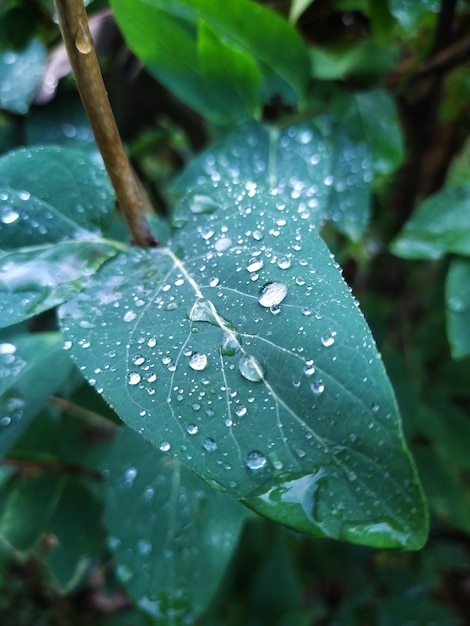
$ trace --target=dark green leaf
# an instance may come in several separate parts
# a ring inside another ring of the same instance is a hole
[[[451,263],[446,280],[446,299],[447,331],[453,357],[457,359],[470,356],[470,259],[458,258],[454,258]],[[467,252],[470,253],[470,246]]]
[[[63,350],[63,340],[60,333],[39,333],[37,334],[13,337],[8,341],[4,338],[0,346],[0,459],[4,456],[24,431],[33,417],[38,413],[51,394],[60,387],[71,371],[72,364],[68,356]]]
[[[0,252],[0,327],[7,327],[22,321],[60,304],[76,293],[85,285],[87,280],[104,261],[116,254],[117,250],[115,245],[102,241],[67,241],[40,247],[21,248],[10,252]]]
[[[13,477],[8,484],[3,486],[1,495],[2,505],[0,512],[0,536],[17,550],[33,550],[42,555],[44,551],[43,543],[49,534],[55,541],[45,560],[61,587],[65,590],[74,586],[90,562],[90,558],[97,546],[100,530],[100,507],[96,498],[80,479],[58,474],[46,474],[38,476]]]
[[[114,194],[108,177],[103,167],[98,165],[89,157],[69,149],[56,147],[37,147],[29,149],[21,149],[9,153],[0,158],[0,248],[10,248],[25,245],[33,245],[62,240],[68,236],[72,238],[84,238],[83,230],[96,233],[108,230],[114,211]]]
[[[106,523],[110,532],[109,543],[117,565],[117,573],[139,607],[153,616],[156,624],[187,624],[204,610],[213,597],[235,548],[247,513],[237,502],[211,489],[177,461],[158,451],[141,437],[125,427],[114,445],[109,461],[109,477],[106,484]],[[131,511],[132,515],[123,515],[123,511]]]
[[[223,42],[216,33],[204,22],[200,22],[198,33],[198,48],[202,78],[205,80],[207,96],[211,98],[219,115],[217,121],[222,123],[232,121],[238,118],[259,118],[261,110],[260,91],[261,73],[256,63],[250,55]]]
[[[239,195],[217,200],[223,208],[211,213],[188,214],[188,223],[176,233],[172,247],[147,250],[131,249],[103,266],[82,293],[60,308],[61,324],[80,368],[127,423],[165,451],[170,452],[212,484],[276,520],[305,532],[374,545],[415,548],[423,544],[426,533],[426,513],[414,469],[403,439],[395,399],[371,334],[330,254],[314,228],[299,216],[297,203],[287,203],[245,178],[238,184]]]
[[[393,242],[391,248],[393,253],[404,258],[417,259],[438,259],[448,253],[452,253],[470,256],[470,183],[447,186],[425,200],[417,207],[397,238]]]
[[[26,114],[40,84],[47,59],[47,54],[44,45],[37,39],[33,39],[24,50],[12,50],[0,51],[0,108],[19,114]]]
[[[117,21],[131,49],[142,60],[153,75],[184,101],[204,115],[218,120],[224,112],[220,110],[220,102],[214,102],[205,90],[209,70],[214,70],[213,82],[220,74],[220,68],[213,64],[203,67],[199,54],[198,35],[199,25],[202,20],[227,48],[223,56],[231,49],[241,52],[245,71],[250,64],[249,73],[251,83],[254,77],[254,65],[262,76],[261,97],[266,101],[279,94],[286,102],[292,104],[303,98],[309,80],[310,68],[306,46],[294,28],[275,13],[256,3],[245,0],[226,0],[222,3],[205,0],[177,0],[170,3],[164,0],[113,0],[112,4]],[[245,102],[242,109],[237,111],[237,117],[246,113]],[[234,63],[234,52],[230,56],[230,64]]]

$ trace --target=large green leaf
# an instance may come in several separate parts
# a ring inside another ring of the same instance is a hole
[[[177,182],[176,189],[188,195],[174,217],[174,223],[179,224],[188,219],[188,210],[194,214],[214,211],[217,206],[228,207],[241,195],[253,196],[260,190],[264,190],[277,199],[280,211],[286,203],[296,203],[297,214],[308,223],[321,227],[329,219],[336,229],[354,239],[363,233],[369,219],[370,187],[373,175],[371,152],[365,140],[358,114],[354,107],[354,114],[344,119],[344,113],[333,116],[325,116],[294,124],[279,130],[255,122],[249,123],[235,131],[218,144],[212,146],[192,162]]]
[[[256,510],[300,531],[374,545],[417,548],[426,537],[426,513],[415,472],[403,439],[394,395],[369,329],[335,263],[315,228],[299,214],[297,201],[288,202],[243,175],[237,186],[217,195],[218,211],[187,214],[186,223],[175,235],[171,246],[147,250],[131,249],[104,265],[81,293],[60,308],[61,325],[80,369],[126,422],[158,446],[178,458],[214,486],[238,498]]]
[[[26,114],[40,84],[47,60],[47,53],[43,44],[37,39],[32,39],[24,50],[11,50],[0,51],[0,109],[4,109],[13,113]]]
[[[452,260],[448,273],[446,281],[446,301],[447,331],[453,357],[456,358],[462,358],[470,356],[470,259],[462,258],[457,258]]]
[[[398,236],[392,244],[391,249],[394,254],[408,259],[438,259],[448,253],[452,253],[470,256],[470,182],[457,185],[448,185],[422,202],[416,209]]]
[[[254,76],[259,73],[263,78],[257,96],[266,101],[279,94],[286,102],[293,104],[304,97],[310,71],[307,49],[300,36],[292,26],[275,13],[256,3],[246,0],[226,0],[222,3],[205,0],[177,0],[170,2],[163,0],[112,0],[112,4],[117,21],[130,47],[154,76],[184,101],[204,115],[219,121],[224,112],[220,108],[221,100],[212,101],[211,90],[206,90],[208,80],[213,84],[220,76],[221,69],[215,62],[207,63],[208,48],[198,41],[198,33],[207,35],[207,30],[200,30],[199,25],[204,22],[219,42],[211,45],[211,55],[217,46],[224,50],[222,59],[229,57],[232,70],[237,50],[241,55],[236,63],[238,69],[236,83],[241,87],[244,74],[252,91]],[[237,104],[232,102],[231,118],[246,117],[247,110],[244,98],[240,97]]]
[[[157,624],[186,624],[205,609],[215,593],[235,548],[247,514],[246,510],[235,501],[211,489],[177,461],[158,451],[141,437],[125,427],[114,445],[109,460],[109,476],[106,483],[106,509],[105,520],[110,532],[109,543],[117,565],[117,572],[135,602],[144,610],[152,614]],[[127,510],[131,515],[122,515]]]
[[[63,350],[63,340],[60,333],[38,333],[33,335],[13,336],[8,341],[4,338],[0,345],[0,459],[4,456],[24,431],[32,419],[40,410],[52,393],[59,388],[72,370],[72,362]]]
[[[68,149],[39,147],[28,150],[21,149],[10,153],[0,159],[0,320],[0,327],[12,325],[59,304],[81,289],[88,277],[101,263],[118,252],[119,244],[100,238],[100,230],[109,227],[114,208],[114,195],[105,171],[88,157]]]

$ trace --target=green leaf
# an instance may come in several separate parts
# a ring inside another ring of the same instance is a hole
[[[388,0],[388,2],[391,14],[396,18],[403,30],[407,31],[411,31],[417,27],[424,18],[429,19],[430,15],[435,20],[433,13],[437,14],[439,10],[440,6],[439,0],[422,0],[419,2],[411,2],[408,0]]]
[[[337,80],[349,77],[361,77],[372,78],[383,75],[393,69],[397,61],[396,47],[388,46],[381,46],[373,39],[365,39],[345,48],[340,48],[330,47],[326,48],[314,47],[310,48],[310,55],[312,67],[312,75],[321,80]]]
[[[10,248],[25,245],[33,245],[63,240],[68,235],[74,238],[84,238],[83,229],[96,234],[109,228],[114,211],[114,195],[110,181],[103,167],[98,166],[93,160],[79,152],[64,148],[54,147],[37,147],[29,149],[20,149],[9,153],[0,158],[0,248]]]
[[[41,82],[47,59],[47,53],[43,44],[37,39],[32,39],[24,50],[8,50],[0,52],[0,108],[18,114],[26,114]]]
[[[107,259],[115,254],[122,245],[100,239],[100,229],[108,229],[114,210],[114,195],[105,171],[88,157],[68,149],[39,147],[27,150],[14,151],[0,159],[0,287],[0,327],[9,326],[55,306],[80,290],[90,275]]]
[[[220,102],[213,102],[209,94],[205,92],[209,69],[215,72],[211,79],[214,83],[220,75],[220,69],[214,64],[202,68],[199,54],[198,35],[199,25],[202,20],[225,46],[224,57],[229,56],[233,66],[235,56],[230,50],[239,51],[243,59],[244,71],[248,71],[252,84],[254,77],[254,65],[262,76],[261,97],[268,102],[273,96],[281,95],[286,103],[294,104],[303,97],[310,78],[309,60],[305,44],[294,28],[275,13],[256,3],[245,0],[229,0],[219,3],[208,0],[177,0],[170,3],[165,0],[113,0],[112,4],[117,21],[130,47],[153,75],[180,98],[204,115],[217,121],[224,112],[220,110]],[[237,113],[237,117],[246,113],[245,104]]]
[[[2,489],[2,506],[0,510],[0,536],[16,549],[21,551],[32,550],[43,556],[44,548],[42,543],[47,535],[52,535],[56,541],[44,560],[59,583],[64,590],[71,588],[85,571],[98,544],[100,525],[100,507],[96,498],[81,479],[57,474],[46,474],[38,476],[13,477]]]
[[[239,51],[232,46],[223,42],[219,37],[205,22],[201,21],[198,30],[198,49],[200,60],[201,74],[206,83],[206,92],[220,113],[217,121],[221,123],[228,122],[241,118],[259,117],[261,110],[260,94],[261,74],[257,64],[248,53]]]
[[[72,363],[63,349],[63,340],[60,333],[38,333],[33,335],[15,336],[8,340],[4,337],[0,347],[0,458],[4,457],[48,399],[51,394],[58,389],[70,373],[72,368]]]
[[[205,609],[214,595],[237,544],[247,513],[237,502],[211,489],[178,462],[155,449],[141,437],[125,427],[118,437],[109,459],[109,477],[106,484],[106,507],[105,520],[110,532],[109,545],[117,565],[117,573],[139,607],[153,616],[156,624],[188,624]],[[123,515],[123,511],[130,511],[133,515]]]
[[[40,247],[21,248],[13,251],[0,252],[0,328],[11,326],[60,304],[79,291],[86,283],[88,279],[104,261],[116,254],[117,250],[115,245],[106,242],[66,241]]]
[[[419,204],[415,211],[391,246],[391,251],[398,256],[411,259],[438,259],[448,253],[454,253],[470,257],[470,183],[456,185],[448,185]]]
[[[389,174],[396,170],[404,159],[404,145],[397,110],[394,102],[390,95],[383,89],[376,89],[358,93],[354,95],[364,135],[371,153],[373,171],[382,174]]]
[[[451,348],[452,356],[456,359],[464,358],[470,356],[470,259],[456,258],[452,260],[447,276],[446,283],[446,300],[447,332]]]
[[[289,20],[293,23],[297,22],[298,19],[307,8],[312,4],[313,4],[314,0],[291,0],[289,12]]]
[[[242,176],[235,195],[218,196],[219,209],[211,213],[188,214],[186,225],[175,234],[171,248],[131,249],[102,266],[85,290],[60,308],[61,325],[83,374],[93,382],[126,423],[164,450],[171,453],[213,485],[272,518],[303,532],[378,546],[416,548],[422,545],[426,534],[425,508],[413,465],[403,439],[394,395],[367,325],[326,246],[314,228],[299,215],[297,201],[288,203]]]

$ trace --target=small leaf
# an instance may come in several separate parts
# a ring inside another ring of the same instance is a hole
[[[8,248],[23,245],[32,245],[61,240],[67,230],[71,236],[80,237],[83,229],[97,234],[108,229],[114,212],[114,194],[108,177],[103,167],[98,166],[93,160],[81,153],[69,149],[56,147],[38,147],[29,149],[20,149],[9,153],[0,158],[0,248]],[[20,221],[12,220],[10,206],[16,212],[20,211]],[[25,233],[25,240],[21,240],[12,226]],[[31,241],[31,232],[36,232],[37,240]],[[15,239],[11,243],[12,235]]]
[[[215,486],[270,517],[303,532],[377,546],[418,548],[426,536],[426,513],[415,471],[402,435],[395,398],[369,330],[323,241],[298,211],[297,202],[288,202],[244,177],[237,186],[238,196],[218,194],[219,210],[189,214],[185,225],[175,234],[171,248],[131,249],[104,265],[81,293],[60,308],[61,325],[84,375],[92,379],[125,422]]]
[[[253,68],[255,64],[263,78],[261,89],[263,101],[268,102],[272,97],[280,95],[287,104],[294,104],[304,97],[310,77],[310,67],[306,45],[294,28],[275,13],[256,3],[245,0],[226,0],[222,3],[205,0],[176,0],[170,3],[165,0],[113,0],[112,4],[117,21],[130,47],[153,75],[180,98],[202,114],[217,121],[224,112],[219,109],[220,102],[214,103],[205,91],[208,74],[202,70],[198,53],[197,35],[200,22],[204,21],[221,42],[252,60],[250,72],[251,80],[254,76]],[[215,81],[221,70],[211,63],[211,68],[216,71]]]
[[[419,204],[415,211],[391,246],[392,252],[398,256],[411,259],[438,259],[448,253],[460,254],[466,256],[470,256],[470,183],[446,186]]]
[[[215,104],[215,108],[220,112],[217,122],[222,123],[233,122],[234,120],[253,117],[259,118],[261,107],[260,95],[261,73],[256,63],[249,54],[238,50],[222,41],[217,34],[204,22],[200,22],[198,33],[198,48],[202,78],[205,80],[207,94]]]
[[[3,338],[0,344],[0,458],[4,457],[29,424],[31,420],[40,410],[52,393],[59,388],[72,369],[72,363],[63,349],[63,340],[60,333],[37,333],[32,335],[14,336],[9,340]],[[37,384],[39,375],[41,383]]]
[[[40,84],[47,60],[47,53],[43,44],[37,39],[32,39],[24,50],[6,50],[0,52],[0,108],[18,114],[26,114]]]
[[[446,300],[447,332],[451,348],[452,356],[456,359],[464,358],[470,356],[470,259],[457,258],[452,260],[447,276],[446,283]]]
[[[16,549],[22,551],[31,550],[44,557],[44,542],[51,538],[52,544],[44,560],[64,591],[72,587],[83,573],[90,562],[90,558],[98,544],[100,525],[100,507],[96,497],[81,479],[57,474],[48,474],[36,476],[14,476],[2,489],[1,498],[3,505],[0,509],[0,537]]]
[[[141,609],[152,614],[156,624],[189,623],[206,608],[214,595],[236,547],[247,513],[237,502],[211,489],[177,461],[161,453],[130,429],[124,428],[113,447],[109,460],[109,477],[106,484],[106,523],[110,532],[109,545],[117,565],[117,572],[133,599]],[[123,511],[132,511],[132,516],[122,515]]]
[[[21,248],[10,252],[0,252],[0,327],[11,326],[60,304],[76,293],[85,285],[87,280],[105,260],[115,255],[117,251],[116,246],[105,242],[67,241],[40,247]]]

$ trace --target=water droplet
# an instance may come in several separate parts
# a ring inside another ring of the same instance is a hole
[[[144,539],[140,539],[137,544],[137,548],[139,552],[143,557],[147,556],[151,553],[152,549],[152,544],[148,541]]]
[[[283,256],[279,258],[277,264],[280,269],[286,269],[290,268],[291,264],[291,262],[290,258],[286,256]]]
[[[262,468],[266,465],[267,461],[266,457],[262,453],[258,451],[251,451],[247,456],[246,461],[245,461],[248,468],[252,470],[257,470]]]
[[[83,54],[87,54],[91,52],[93,48],[93,41],[92,36],[89,29],[88,24],[80,24],[77,32],[75,38],[75,45],[78,51]]]
[[[270,312],[274,315],[278,315],[281,311],[281,307],[278,305],[272,305],[270,308]]]
[[[162,452],[166,452],[170,450],[171,446],[169,442],[167,441],[162,441],[159,446],[159,448]]]
[[[305,306],[302,309],[302,314],[305,316],[310,316],[312,314],[312,310],[309,307]]]
[[[252,258],[248,263],[247,268],[246,268],[249,273],[250,271],[250,273],[259,271],[263,266],[264,264],[263,260],[259,258]]]
[[[235,412],[238,417],[242,417],[247,414],[247,410],[245,406],[241,405],[236,408]]]
[[[328,347],[332,346],[335,342],[336,331],[332,331],[332,332],[321,337],[320,341],[324,347]]]
[[[224,333],[220,350],[221,355],[226,356],[234,356],[241,348],[241,338],[238,333],[228,331]]]
[[[215,441],[211,438],[206,438],[203,444],[204,449],[209,452],[215,451],[217,449],[217,445]]]
[[[305,363],[304,370],[303,370],[305,375],[308,376],[310,376],[314,374],[315,372],[315,368],[313,360],[307,360]]]
[[[320,395],[324,392],[325,388],[325,386],[321,379],[317,381],[313,382],[310,386],[312,391],[315,395]]]
[[[187,426],[187,430],[188,434],[193,435],[197,433],[198,431],[198,427],[196,424],[192,423],[191,423]]]
[[[130,322],[136,319],[137,315],[134,311],[130,310],[131,311],[127,311],[124,316],[123,319],[125,322]]]
[[[239,364],[239,368],[240,372],[244,378],[252,382],[261,382],[264,376],[264,370],[258,360],[254,356],[246,355],[240,358]]]
[[[129,372],[127,378],[129,386],[130,385],[136,385],[141,381],[141,377],[139,373],[135,372]]]
[[[126,482],[131,482],[136,478],[138,473],[136,468],[134,467],[130,467],[125,473],[125,478]]]
[[[371,408],[372,412],[377,413],[380,409],[380,405],[378,403],[374,402],[373,402],[371,406]]]
[[[199,229],[199,232],[201,236],[204,240],[208,240],[209,239],[213,236],[215,232],[213,228],[209,226],[206,226]]]
[[[0,215],[0,221],[4,224],[8,225],[14,223],[19,217],[19,213],[10,206],[2,207]]]
[[[214,247],[217,252],[223,252],[229,249],[232,245],[232,239],[228,237],[222,237],[218,239],[217,239],[215,243],[214,242]]]
[[[197,371],[201,371],[205,369],[207,365],[207,357],[204,353],[195,352],[191,357],[189,361],[189,365],[192,369]]]
[[[269,282],[263,286],[258,298],[258,301],[261,306],[269,308],[275,305],[279,305],[283,301],[287,294],[288,289],[286,284],[279,282]]]

